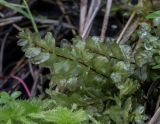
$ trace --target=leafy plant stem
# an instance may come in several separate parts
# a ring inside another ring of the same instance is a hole
[[[63,56],[59,54],[57,53],[59,52],[56,52],[56,56],[61,57],[59,58],[67,59],[71,61],[76,61],[74,59],[67,57],[63,55]],[[100,73],[93,68],[91,66],[90,69],[91,70],[96,73],[102,76],[102,77],[109,78],[104,74]],[[43,46],[39,44],[36,44],[36,46],[41,48],[47,51],[52,54],[54,52],[50,50],[49,50]],[[86,67],[88,67],[88,65],[82,61],[78,60],[80,61],[77,60],[77,62]]]
[[[32,14],[30,10],[26,1],[27,0],[23,0],[24,3],[26,7],[26,9],[29,15],[31,22],[36,33],[38,33],[39,32],[36,24]]]

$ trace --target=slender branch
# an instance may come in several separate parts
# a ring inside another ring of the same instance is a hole
[[[157,124],[158,119],[160,116],[160,106],[157,111],[155,113],[151,119],[148,124]]]
[[[3,73],[3,60],[4,52],[5,44],[9,34],[10,34],[10,33],[12,29],[12,27],[10,27],[8,31],[4,37],[2,41],[2,43],[0,49],[0,74],[2,77]]]
[[[138,40],[135,47],[133,51],[133,56],[135,54],[137,49],[140,48],[140,47],[142,43],[140,39],[138,39]]]
[[[11,76],[12,78],[18,80],[23,86],[29,98],[30,96],[31,98],[31,94],[29,90],[29,89],[23,80],[17,76]]]
[[[130,24],[136,13],[134,12],[133,12],[126,24],[118,38],[116,42],[117,43],[121,42],[120,41],[127,29]]]
[[[32,14],[26,1],[27,0],[23,0],[24,3],[26,7],[26,9],[28,13],[30,19],[32,23],[33,27],[36,33],[37,32],[38,33],[39,32],[36,24]]]
[[[112,0],[107,0],[106,5],[105,16],[103,22],[101,33],[100,37],[100,41],[103,42],[105,38],[105,36],[107,29],[109,18],[110,11],[112,4]]]
[[[61,0],[57,0],[57,2],[59,6],[59,7],[64,15],[66,20],[68,23],[68,24],[72,25],[71,21],[69,17],[66,13],[63,2]],[[72,32],[75,36],[76,34],[75,30],[73,30],[72,28]]]
[[[81,0],[80,5],[80,25],[79,32],[82,37],[82,35],[84,29],[86,17],[87,10],[88,0]]]
[[[21,16],[14,16],[16,17],[11,17],[3,19],[0,19],[0,27],[10,24],[12,24],[22,20],[24,18]]]
[[[87,37],[88,36],[89,36],[90,31],[93,25],[93,23],[91,23],[90,28],[89,26],[87,33],[86,31],[86,35],[85,40]]]
[[[88,13],[87,12],[86,24],[88,23],[94,11],[94,9],[97,5],[96,4],[96,0],[92,0],[90,5]],[[86,25],[85,24],[85,26],[86,26]]]
[[[159,94],[158,98],[155,109],[155,113],[157,111],[160,105],[160,96]]]
[[[37,92],[37,86],[39,82],[39,75],[37,71],[35,71],[34,74],[35,76],[33,85],[31,89],[31,97],[35,97]]]
[[[96,6],[93,12],[91,17],[90,18],[88,22],[86,22],[84,32],[83,30],[82,38],[85,38],[83,39],[87,38],[87,37],[86,33],[87,35],[90,28],[91,30],[90,26],[91,26],[96,15],[98,11],[100,6],[101,0],[97,0],[99,1],[95,1],[94,5],[96,5]]]
[[[139,23],[137,22],[139,22],[139,18],[138,17],[128,29],[122,38],[122,41],[121,39],[119,43],[122,44],[126,43],[132,35],[133,33],[137,28]]]
[[[35,21],[42,24],[52,24],[58,26],[60,22],[61,21],[51,19],[47,19],[35,18]],[[77,30],[76,29],[76,27],[67,23],[63,22],[61,22],[62,26],[68,28]]]

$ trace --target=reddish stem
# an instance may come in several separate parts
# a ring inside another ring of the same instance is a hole
[[[31,94],[26,84],[22,79],[17,76],[13,76],[15,75],[11,76],[12,78],[18,80],[23,86],[29,98],[30,96],[31,98]]]

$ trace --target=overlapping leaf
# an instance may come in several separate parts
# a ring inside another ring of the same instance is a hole
[[[140,61],[139,67],[143,66],[146,62],[141,61],[144,57],[137,53],[133,56],[131,48],[127,45],[119,45],[113,42],[109,42],[103,43],[98,42],[93,38],[89,38],[85,41],[78,37],[72,40],[73,45],[66,41],[62,48],[55,46],[55,42],[53,37],[52,37],[51,33],[47,33],[44,39],[40,38],[39,34],[31,33],[28,29],[19,34],[20,41],[18,43],[29,58],[36,64],[40,64],[44,67],[49,68],[51,73],[51,78],[50,89],[48,92],[58,105],[66,106],[72,108],[74,104],[78,107],[82,107],[99,119],[103,117],[102,111],[109,108],[114,117],[118,114],[115,110],[121,111],[122,108],[117,106],[118,105],[113,106],[108,103],[116,101],[115,96],[122,102],[127,102],[128,97],[135,93],[139,87],[138,88],[139,84],[133,79],[137,65],[134,63]],[[128,122],[135,121],[131,119],[127,121],[128,116],[124,110],[121,116],[126,116],[122,122]],[[56,90],[50,90],[57,84]],[[98,113],[102,116],[97,116]],[[108,117],[108,122],[111,121]],[[132,111],[133,114],[133,109],[128,111]],[[107,103],[106,105],[103,103]]]

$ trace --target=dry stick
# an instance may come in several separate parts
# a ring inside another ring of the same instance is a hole
[[[12,21],[13,22],[18,20],[22,20],[23,18],[23,16],[14,16],[16,17],[12,17],[0,19],[0,23],[5,22]]]
[[[31,96],[32,98],[36,96],[37,90],[37,86],[39,82],[38,83],[39,79],[39,75],[37,71],[36,73],[35,71],[34,76],[35,74],[34,83],[31,90]]]
[[[134,55],[135,54],[137,49],[140,48],[141,44],[141,42],[142,42],[139,38],[134,49],[132,54]]]
[[[10,75],[15,75],[18,71],[24,67],[26,63],[25,58],[24,56],[23,58],[22,58],[18,61],[16,65],[11,71],[9,75],[9,76],[6,77],[3,82],[0,83],[0,87],[2,87],[7,81],[10,77]]]
[[[86,23],[89,21],[93,13],[94,9],[96,6],[96,1],[98,0],[92,0],[91,4],[90,5],[89,10],[87,14]],[[85,24],[85,26],[86,26],[86,25]]]
[[[20,21],[25,17],[21,16],[15,16],[17,17],[12,17],[4,19],[0,19],[0,27],[3,26],[18,22],[19,21]],[[35,18],[35,21],[42,24],[51,24],[58,25],[59,23],[59,21],[50,19],[45,19]],[[76,29],[76,27],[70,24],[66,23],[62,23],[62,26],[68,28],[72,29]]]
[[[15,24],[12,24],[13,27],[19,31],[19,32],[23,30],[22,28]]]
[[[34,81],[31,91],[31,97],[34,97],[36,95],[37,91],[36,89],[37,87],[39,77],[37,71],[34,71],[32,65],[31,60],[28,60],[28,64],[30,72],[31,75]]]
[[[65,16],[66,21],[67,19],[68,24],[72,25],[71,21],[68,15],[67,16],[65,10],[64,5],[61,0],[57,0],[57,2],[62,12]],[[76,34],[75,30],[73,30],[72,28],[72,32],[75,36]]]
[[[23,16],[15,16],[17,17],[12,17],[4,19],[0,19],[0,27],[13,23],[20,21],[23,19]]]
[[[140,18],[136,19],[126,32],[122,38],[122,41],[121,39],[119,43],[122,44],[126,43],[129,39],[134,31],[136,30],[138,26],[139,19]]]
[[[9,28],[8,32],[7,32],[2,41],[0,51],[0,74],[2,77],[3,73],[3,60],[4,50],[5,44],[9,34],[10,34],[12,28],[13,27]]]
[[[106,4],[105,17],[104,16],[103,24],[100,37],[100,42],[103,42],[105,38],[105,36],[107,29],[109,18],[110,11],[112,4],[112,0],[107,0]]]
[[[119,43],[122,37],[126,31],[131,22],[135,15],[135,12],[133,12],[128,21],[123,29],[116,42],[117,43]]]
[[[86,34],[86,37],[89,36],[90,31],[92,27],[93,23],[91,23],[90,28],[89,26],[88,30]]]
[[[158,119],[160,116],[160,107],[159,107],[151,119],[148,124],[157,124]]]
[[[86,14],[87,10],[88,2],[87,0],[81,0],[80,5],[80,18],[79,31],[81,37],[84,29],[85,24]]]
[[[96,0],[92,0],[91,4],[90,5],[89,10],[86,17],[84,24],[84,27],[82,33],[83,35],[83,31],[85,30],[85,28],[87,25],[94,11],[94,7],[95,8],[97,4],[96,5]],[[89,34],[93,24],[93,21],[88,28],[88,29],[85,36],[87,37]],[[81,36],[82,36],[82,35],[81,34]]]
[[[86,33],[87,35],[90,28],[91,30],[90,26],[91,26],[96,15],[98,11],[100,6],[101,0],[96,1],[99,3],[95,3],[96,5],[96,7],[93,13],[92,14],[92,15],[89,21],[87,22],[86,23],[85,28],[83,32],[82,37],[83,38],[85,39],[87,37]]]
[[[159,94],[158,98],[155,109],[155,113],[159,107],[160,103],[160,96]]]
[[[35,21],[42,24],[50,24],[59,25],[59,21],[51,19],[45,19],[35,18]],[[62,26],[68,28],[72,29],[76,29],[76,27],[67,23],[62,22]]]
[[[41,74],[39,80],[39,85],[37,85],[37,89],[38,89],[41,95],[41,97],[45,96],[45,93],[43,91],[43,84],[45,81],[44,82],[43,78]]]
[[[145,97],[147,99],[150,97],[153,91],[157,84],[157,82],[153,82],[149,88]],[[135,48],[133,54],[135,54],[137,49],[138,48],[141,46],[137,45],[136,46],[137,48]],[[145,102],[144,105],[145,110],[146,110],[147,102]],[[141,42],[140,38],[137,43],[137,44],[141,43]],[[138,46],[139,47],[137,47],[137,46]]]
[[[96,3],[97,1],[96,0],[92,0],[91,4],[90,5],[88,13],[86,19],[84,27],[84,30],[87,25],[94,11],[94,8],[98,5]],[[87,36],[83,38],[86,38],[89,34],[93,24],[93,20],[92,22],[88,28],[88,29],[85,36]]]
[[[15,66],[11,71],[9,75],[14,75],[20,70],[27,64],[27,61],[25,61],[25,57],[24,57],[20,59]]]
[[[35,80],[36,77],[35,76],[34,72],[31,61],[32,60],[28,59],[28,65],[30,72],[31,75],[34,80]]]

